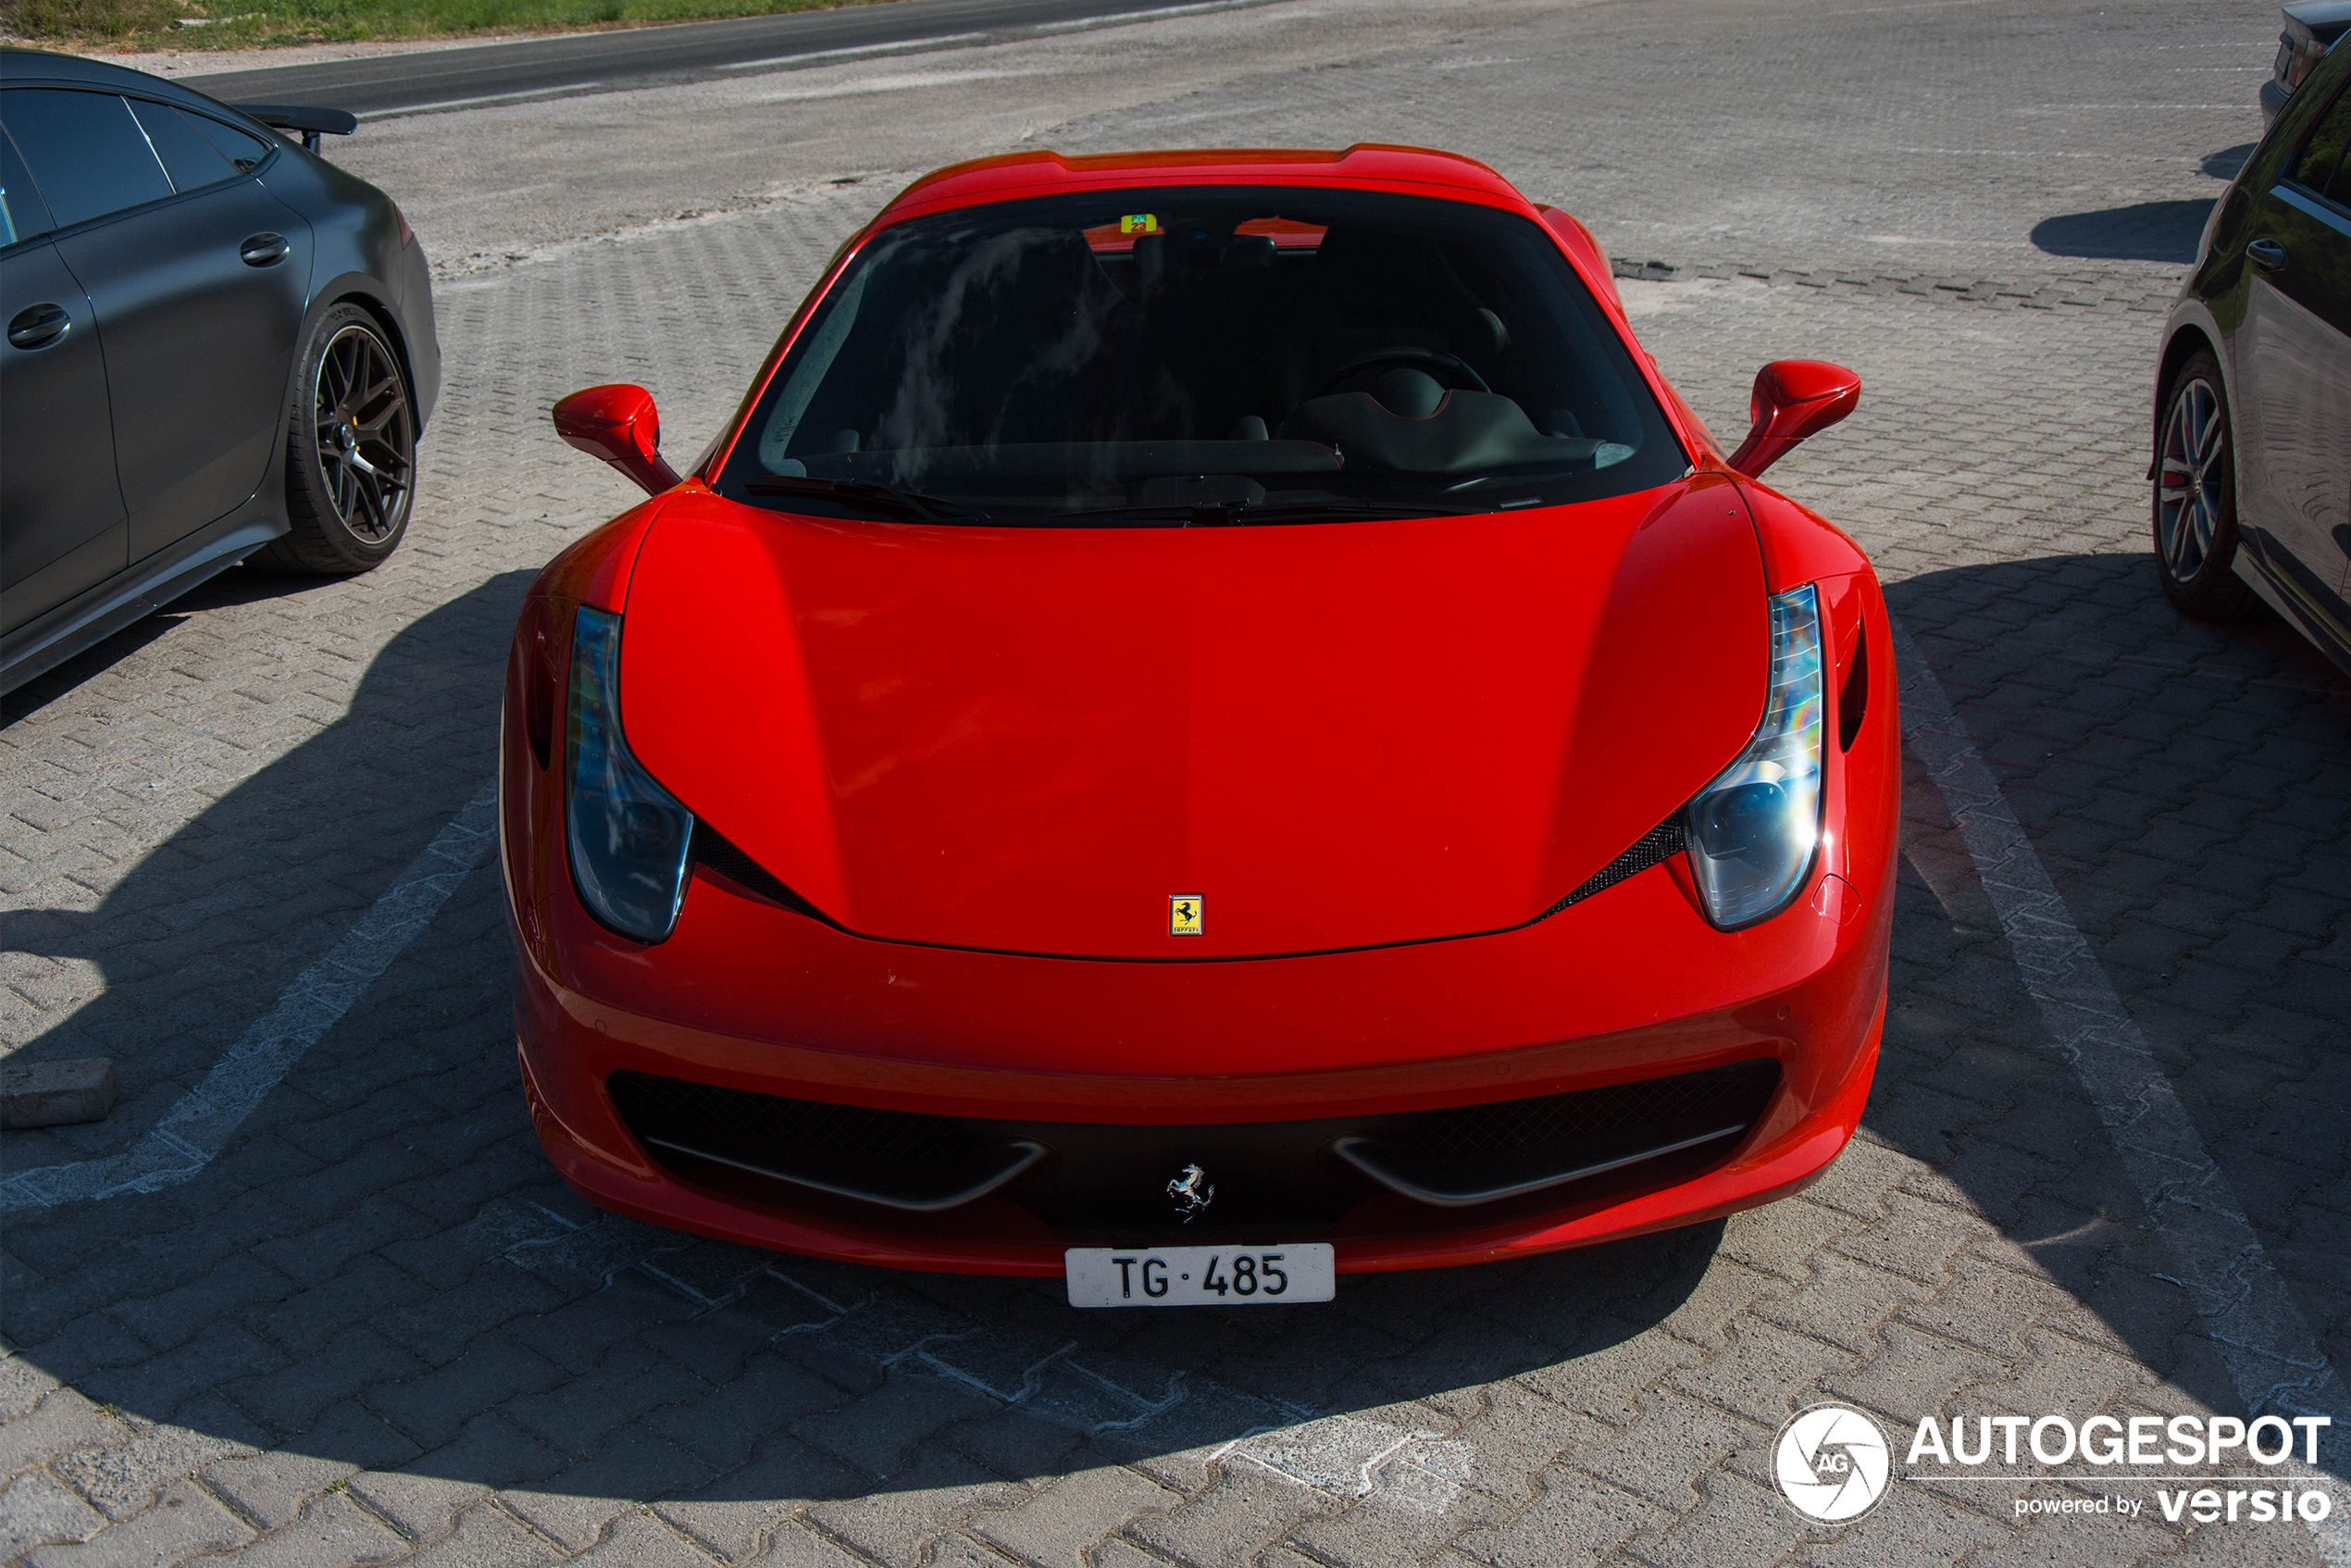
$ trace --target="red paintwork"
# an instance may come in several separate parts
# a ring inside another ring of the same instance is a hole
[[[1574,217],[1561,209],[1545,205],[1536,208],[1544,222],[1558,236],[1580,277],[1609,311],[1621,329],[1626,325],[1620,292],[1616,286],[1612,265],[1588,229]]]
[[[1785,360],[1769,363],[1756,375],[1751,400],[1752,430],[1727,465],[1750,478],[1757,477],[1798,442],[1843,419],[1858,405],[1861,386],[1859,375],[1844,367],[1814,360]]]
[[[559,436],[569,445],[600,457],[653,495],[675,487],[679,478],[659,453],[659,418],[652,394],[643,388],[631,384],[606,384],[576,392],[556,403],[551,414]]]
[[[776,1205],[700,1188],[650,1164],[617,1120],[603,1080],[620,1066],[816,1099],[947,1114],[1116,1123],[1273,1121],[1515,1098],[1769,1054],[1784,1064],[1784,1089],[1728,1164],[1687,1182],[1497,1219],[1378,1199],[1331,1232],[1344,1271],[1491,1260],[1682,1224],[1771,1200],[1815,1177],[1848,1139],[1866,1099],[1883,1018],[1900,771],[1891,637],[1876,580],[1849,538],[1766,487],[1731,471],[1662,378],[1652,378],[1691,451],[1696,472],[1650,494],[1545,512],[1412,522],[1189,530],[971,529],[809,518],[735,506],[692,478],[565,552],[533,584],[510,659],[502,768],[502,844],[518,952],[517,1030],[536,1126],[566,1180],[606,1208],[716,1237],[905,1267],[1058,1274],[1064,1241],[1008,1198],[926,1220],[822,1199]],[[1818,581],[1832,663],[1828,734],[1864,635],[1867,712],[1850,752],[1828,752],[1822,845],[1808,895],[1748,930],[1713,929],[1678,858],[1549,918],[1524,925],[1684,801],[1743,745],[1762,705],[1765,594]],[[621,698],[631,748],[666,787],[849,930],[804,918],[697,869],[674,936],[652,949],[605,932],[576,901],[563,854],[559,717],[572,610],[582,603],[625,613]],[[1482,165],[1403,148],[1343,153],[995,158],[919,180],[876,220],[1080,183],[1357,181],[1534,210]],[[1629,341],[1598,249],[1565,215],[1542,216]],[[1166,936],[1165,896],[1205,893],[1205,936]]]
[[[1689,798],[1752,734],[1767,679],[1765,591],[1751,524],[1726,476],[1704,475],[1657,492],[1557,510],[1329,527],[1097,530],[949,528],[787,518],[707,495],[679,496],[638,558],[624,627],[623,722],[640,761],[699,815],[836,921],[860,933],[904,940],[1092,956],[1210,958],[1333,950],[1499,929],[1536,917]],[[1163,900],[1177,890],[1206,895],[1202,936],[1171,939]]]

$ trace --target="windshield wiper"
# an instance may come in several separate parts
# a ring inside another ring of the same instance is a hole
[[[1490,509],[1420,502],[1399,502],[1337,500],[1215,504],[1160,505],[1093,509],[1059,515],[1050,520],[1058,525],[1082,527],[1104,522],[1115,525],[1147,525],[1154,521],[1171,521],[1181,527],[1218,527],[1297,522],[1399,519],[1467,515]]]
[[[989,517],[984,510],[936,497],[902,491],[877,482],[791,476],[765,476],[745,481],[745,492],[753,496],[808,496],[833,500],[867,511],[911,521],[939,523]]]
[[[1420,501],[1407,502],[1387,502],[1375,500],[1340,500],[1329,502],[1295,502],[1257,504],[1235,509],[1230,521],[1240,524],[1290,520],[1348,520],[1361,518],[1411,518],[1460,516],[1486,511],[1490,508]]]

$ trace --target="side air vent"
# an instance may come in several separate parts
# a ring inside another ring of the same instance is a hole
[[[1536,919],[1545,919],[1613,885],[1684,852],[1687,844],[1682,815],[1679,811],[1643,836],[1637,842]]]
[[[692,831],[690,859],[758,897],[811,918],[826,918],[813,905],[713,828],[707,822],[697,818]]]
[[[1867,711],[1869,686],[1868,654],[1869,640],[1866,625],[1858,637],[1848,673],[1838,692],[1839,742],[1841,751],[1850,751]]]

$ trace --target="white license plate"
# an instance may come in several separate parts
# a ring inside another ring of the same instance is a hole
[[[1245,1247],[1072,1248],[1064,1252],[1069,1302],[1075,1307],[1234,1305],[1329,1301],[1335,1298],[1335,1263],[1331,1244],[1273,1244]]]

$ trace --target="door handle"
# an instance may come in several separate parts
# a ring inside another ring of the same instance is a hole
[[[2272,240],[2265,238],[2253,241],[2247,245],[2247,254],[2257,266],[2269,272],[2282,271],[2288,265],[2288,256],[2283,247]]]
[[[53,303],[42,303],[27,307],[10,319],[6,330],[6,341],[12,346],[27,351],[42,348],[64,336],[71,325],[70,317],[64,307]]]
[[[290,245],[284,237],[277,233],[264,232],[248,237],[240,246],[240,257],[246,265],[258,268],[273,265],[289,255]]]

